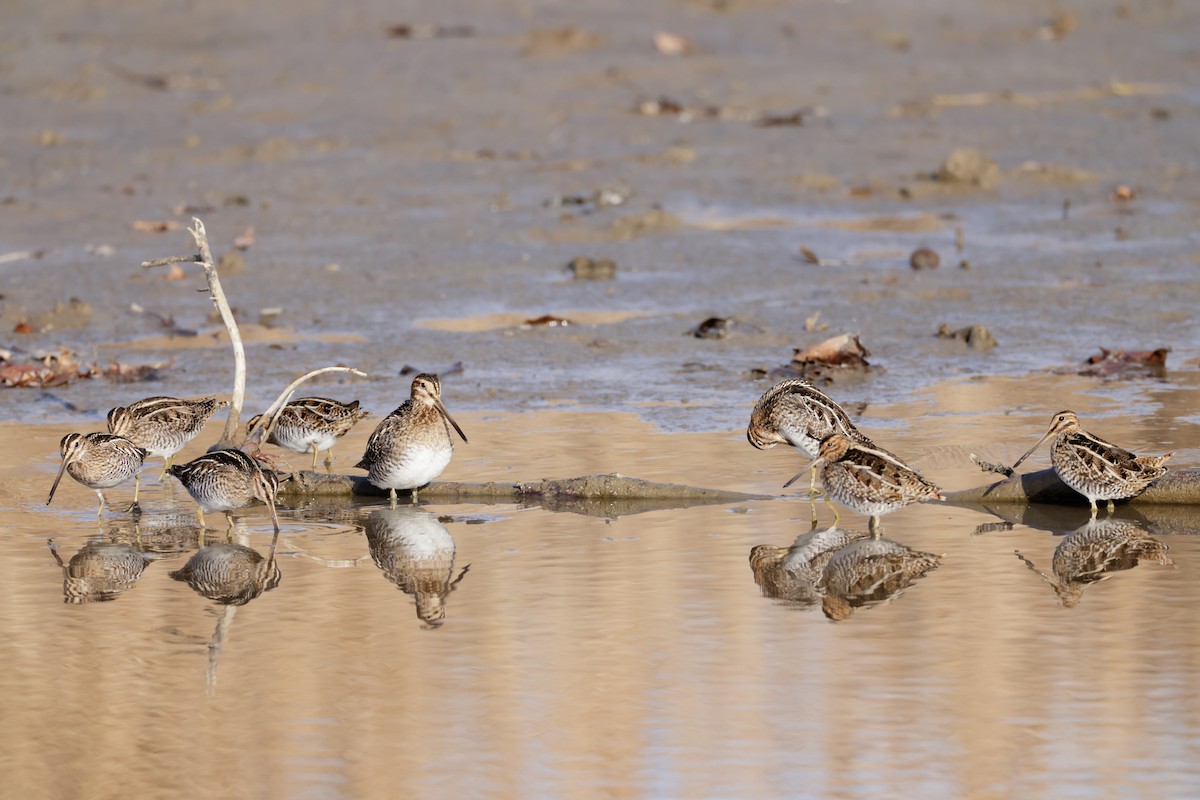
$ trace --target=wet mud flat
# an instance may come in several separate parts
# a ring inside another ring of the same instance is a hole
[[[667,4],[649,9],[532,7],[528,15],[462,3],[439,6],[437,22],[421,22],[386,3],[363,4],[353,13],[265,4],[253,12],[218,2],[180,18],[165,10],[63,4],[55,15],[8,12],[0,68],[7,98],[0,248],[6,280],[0,327],[15,332],[2,344],[33,353],[65,347],[91,363],[155,363],[174,394],[206,394],[228,386],[228,368],[195,275],[140,271],[136,264],[187,248],[182,226],[203,215],[219,255],[233,255],[223,279],[250,337],[251,397],[265,402],[303,366],[350,362],[373,376],[352,389],[374,408],[394,407],[402,398],[404,367],[442,372],[461,362],[454,399],[463,410],[631,409],[674,431],[733,428],[745,398],[770,384],[760,373],[788,362],[791,351],[845,331],[859,334],[878,373],[837,388],[847,402],[894,402],[955,374],[1016,375],[1078,365],[1101,348],[1170,349],[1168,369],[1194,370],[1198,349],[1189,311],[1196,305],[1194,211],[1200,196],[1191,132],[1198,114],[1192,42],[1200,25],[1184,4],[1157,2],[1062,13],[1038,6],[949,5],[940,11],[892,4]],[[107,379],[37,397],[0,392],[0,410],[11,420],[90,416],[116,404],[124,390]],[[986,326],[999,344],[986,352],[935,334],[942,327]],[[686,332],[710,316],[736,320],[725,337],[697,339]],[[914,270],[908,261],[918,247],[939,253],[939,268]],[[569,266],[581,259],[615,266],[584,280]],[[945,171],[962,147],[979,152],[974,168]],[[659,31],[686,38],[682,51],[655,46]],[[550,316],[570,325],[523,325]]]

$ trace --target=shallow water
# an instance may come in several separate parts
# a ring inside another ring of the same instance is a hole
[[[1122,507],[1117,532],[1141,546],[1142,561],[1092,584],[1073,580],[1053,557],[1056,548],[1087,539],[1086,509],[1011,509],[1008,522],[983,510],[920,505],[886,517],[885,539],[943,558],[924,578],[834,607],[805,588],[751,570],[749,555],[760,544],[785,548],[810,529],[810,505],[796,495],[729,505],[662,510],[610,519],[507,505],[423,504],[419,510],[321,500],[282,510],[278,585],[247,592],[242,606],[221,606],[172,578],[198,545],[187,494],[148,483],[139,524],[113,513],[97,523],[90,491],[65,483],[49,510],[41,505],[56,463],[49,457],[29,461],[10,457],[3,466],[7,512],[0,520],[0,576],[9,593],[0,615],[6,721],[0,751],[10,792],[26,797],[131,795],[380,797],[395,796],[913,797],[1112,796],[1187,797],[1200,781],[1199,623],[1200,516]],[[738,433],[664,435],[629,415],[544,414],[460,419],[471,437],[445,475],[453,480],[507,480],[502,464],[553,477],[607,470],[779,496],[778,484],[802,462],[794,453],[754,451]],[[977,432],[897,406],[883,411],[906,424],[880,434],[948,489],[984,482],[959,452]],[[64,603],[64,575],[46,545],[49,537],[67,564],[85,546],[118,562],[141,550],[148,562],[132,581],[110,580],[111,602]],[[60,429],[8,426],[6,451],[53,453]],[[270,520],[261,507],[238,517],[237,542],[268,557]],[[355,429],[339,449],[343,466],[369,433]],[[1015,451],[1040,432],[1038,420],[1011,434]],[[866,520],[844,513],[842,529],[864,531]],[[971,387],[959,387],[960,411],[969,420]],[[821,529],[833,523],[829,508],[817,506]],[[206,543],[225,547],[221,530],[210,530]]]

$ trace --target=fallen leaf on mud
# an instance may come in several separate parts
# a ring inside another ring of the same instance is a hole
[[[869,353],[861,343],[857,334],[844,333],[807,348],[795,348],[791,363],[770,372],[772,378],[797,377],[828,383],[840,377],[864,374],[874,369],[866,359]]]
[[[40,388],[63,385],[80,378],[91,377],[94,372],[92,367],[81,364],[71,352],[64,350],[60,350],[39,355],[23,354],[24,360],[17,360],[12,352],[4,351],[0,354],[0,383],[7,387]]]
[[[821,260],[816,253],[806,246],[801,246],[800,251],[803,260],[807,263],[820,266]]]
[[[654,99],[645,99],[639,100],[635,108],[638,113],[647,116],[671,115],[681,113],[685,106],[678,101],[664,95]]]
[[[688,55],[695,52],[696,46],[694,41],[688,37],[666,32],[656,32],[653,37],[654,45],[657,51],[663,55],[674,56]]]
[[[521,328],[542,327],[565,327],[571,324],[570,320],[547,314],[536,318],[528,319],[522,322]]]
[[[611,259],[592,259],[585,256],[578,256],[569,263],[568,268],[572,274],[574,280],[611,280],[615,278],[617,269],[616,263]]]
[[[16,325],[13,330],[14,333],[21,334],[31,334],[35,332],[33,328],[24,321],[19,321]]]
[[[813,112],[809,109],[800,109],[793,112],[782,114],[763,114],[754,122],[757,127],[774,127],[803,126],[805,117],[811,116]]]
[[[1110,350],[1102,347],[1099,354],[1089,357],[1081,369],[1070,368],[1056,371],[1061,374],[1075,373],[1080,375],[1105,377],[1121,374],[1147,374],[1160,375],[1165,373],[1167,355],[1171,348],[1160,348],[1153,350],[1127,351],[1123,349]]]
[[[40,259],[46,251],[40,250],[25,250],[8,252],[0,255],[0,264],[33,259]]]
[[[1038,38],[1044,41],[1055,41],[1062,40],[1077,28],[1079,21],[1078,16],[1074,11],[1058,9],[1045,24],[1038,28],[1037,33]]]
[[[386,31],[389,37],[403,39],[461,38],[473,36],[475,32],[474,27],[467,25],[451,25],[447,26],[431,24],[395,24],[387,27]]]
[[[856,367],[865,369],[869,367],[866,357],[870,354],[861,343],[857,334],[844,333],[807,348],[794,348],[792,364],[804,364],[817,363],[840,366]]]
[[[937,337],[947,339],[955,339],[963,342],[973,349],[980,350],[989,350],[996,346],[997,342],[988,329],[982,325],[970,326],[955,330],[951,330],[947,324],[943,323],[937,331]]]
[[[732,318],[709,317],[688,332],[692,337],[707,339],[719,339],[727,336],[733,322]]]
[[[130,228],[138,232],[155,233],[161,233],[174,231],[179,229],[183,226],[180,222],[173,220],[135,220],[130,223]]]

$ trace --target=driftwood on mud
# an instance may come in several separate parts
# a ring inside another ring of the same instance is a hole
[[[732,503],[771,498],[767,496],[674,484],[658,483],[616,474],[604,474],[526,483],[480,483],[434,482],[420,490],[420,498],[446,502],[533,503],[550,510],[567,511],[589,515],[612,517],[654,510],[695,505]],[[389,493],[372,485],[365,477],[304,471],[294,473],[279,486],[282,498],[326,497],[386,497]],[[399,491],[397,495],[406,496],[407,492]]]
[[[944,493],[945,501],[954,505],[974,506],[1013,503],[1042,503],[1064,505],[1088,505],[1086,498],[1064,484],[1051,468],[1035,472],[1019,474],[994,483],[966,490]],[[1200,505],[1200,470],[1171,470],[1148,486],[1146,490],[1128,502],[1137,505]]]

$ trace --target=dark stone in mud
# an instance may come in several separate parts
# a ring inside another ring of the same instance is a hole
[[[979,325],[969,326],[952,331],[947,324],[942,324],[939,328],[936,335],[941,338],[958,340],[977,350],[990,350],[996,346],[997,342],[985,325]]]
[[[1037,503],[1088,506],[1087,500],[1061,481],[1052,468],[1036,472],[1020,474],[988,485],[944,494],[946,502],[953,505],[971,506],[1012,503]],[[1137,505],[1200,505],[1200,470],[1172,470],[1153,482],[1138,496],[1122,503]]]
[[[910,265],[913,270],[935,269],[939,267],[940,263],[940,258],[937,252],[929,248],[918,248],[911,253],[910,258]]]

